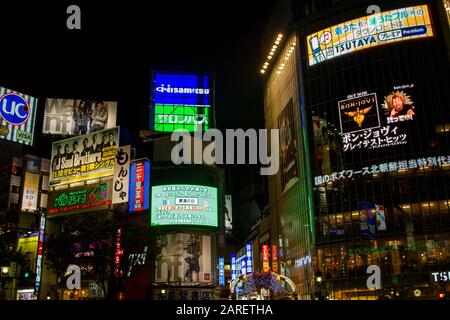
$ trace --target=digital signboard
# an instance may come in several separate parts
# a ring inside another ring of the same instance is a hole
[[[206,130],[211,126],[211,107],[212,95],[211,80],[209,75],[199,73],[195,74],[182,72],[175,73],[159,72],[155,72],[153,79],[152,91],[153,97],[152,105],[154,113],[152,125],[155,131],[164,132],[171,132],[177,129],[185,129],[191,132]]]
[[[311,66],[330,59],[353,52],[382,45],[406,40],[433,36],[432,26],[428,6],[426,5],[418,5],[420,6],[407,7],[383,12],[351,20],[319,31],[311,35],[307,36],[308,58],[309,65]]]
[[[32,145],[33,141],[36,111],[38,100],[37,98],[7,89],[0,86],[0,139],[20,143],[26,145]]]
[[[217,188],[197,185],[176,184],[178,185],[161,185],[152,187],[151,222],[151,226],[172,226],[170,225],[218,227],[218,205]]]
[[[131,165],[131,173],[130,171],[131,178],[129,188],[129,208],[130,212],[147,210],[149,206],[150,168],[150,160],[135,160]]]

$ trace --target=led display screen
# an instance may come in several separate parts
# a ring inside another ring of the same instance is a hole
[[[432,25],[427,4],[422,6],[407,7],[383,12],[351,20],[319,31],[311,35],[307,36],[308,57],[309,65],[311,66],[330,59],[353,52],[395,42],[406,40],[433,36]]]
[[[36,111],[38,100],[37,98],[7,89],[0,86],[0,139],[20,143],[26,145],[32,145],[33,141]]]
[[[218,227],[218,207],[217,188],[205,186],[195,185],[178,184],[176,185],[161,185],[152,187],[151,222],[151,226],[168,226],[173,225]]]
[[[155,131],[164,132],[171,132],[177,129],[184,129],[192,132],[196,131],[207,130],[210,126],[212,93],[209,76],[205,74],[171,73],[162,73],[156,72],[154,77],[152,89],[154,114],[152,125]]]

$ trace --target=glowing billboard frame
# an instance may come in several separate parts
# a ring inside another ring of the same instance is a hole
[[[152,186],[151,199],[151,226],[191,226],[214,227],[218,227],[218,188],[202,185],[184,184],[172,184],[164,185]]]
[[[347,21],[316,32],[307,36],[308,65],[311,66],[327,60],[353,52],[386,44],[412,39],[430,37],[434,36],[428,5],[419,5],[391,10]]]

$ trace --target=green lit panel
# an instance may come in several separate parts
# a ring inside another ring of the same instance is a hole
[[[209,120],[210,122],[209,108],[185,105],[169,105],[155,104],[155,110],[154,127],[155,131],[167,132],[171,132],[178,129],[184,129],[190,132],[209,129]]]

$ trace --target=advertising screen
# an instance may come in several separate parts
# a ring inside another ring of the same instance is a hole
[[[208,284],[213,282],[212,273],[212,268],[211,253],[212,245],[210,236],[184,233],[173,233],[160,236],[159,241],[161,248],[161,258],[156,261],[156,269],[155,282],[169,282],[176,283],[183,286],[198,283]]]
[[[6,88],[0,87],[0,139],[20,143],[26,145],[32,145],[33,141],[36,111],[38,100],[37,98],[14,91]]]
[[[113,175],[115,161],[116,151],[119,144],[119,127],[105,130],[52,143],[52,154],[50,172],[50,185],[52,186],[84,181],[91,179],[109,176]]]
[[[206,74],[176,73],[155,72],[152,86],[154,115],[152,125],[155,131],[166,132],[171,132],[177,129],[185,129],[191,132],[197,131],[206,130],[210,127],[212,92],[210,76]]]
[[[117,102],[93,100],[84,100],[62,99],[47,98],[46,100],[43,129],[43,133],[67,135],[82,135],[106,129],[113,128],[116,124]]]
[[[218,227],[218,205],[217,188],[205,186],[180,184],[178,185],[161,185],[152,187],[151,222],[151,226],[168,226],[172,225],[197,226]]]
[[[351,20],[319,31],[311,35],[307,36],[308,58],[310,66],[349,53],[390,43],[413,39],[433,36],[432,26],[428,6],[426,5],[407,7],[383,12]]]

